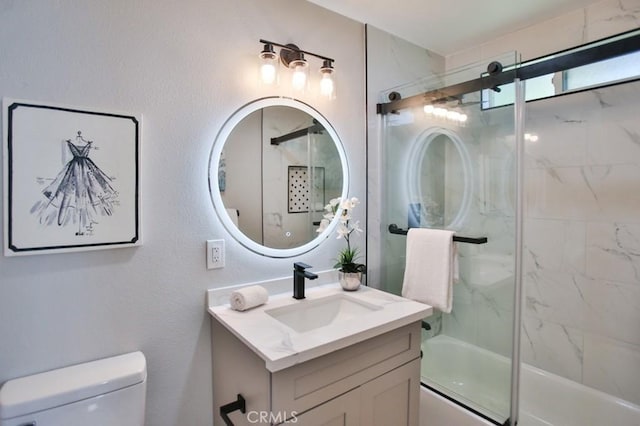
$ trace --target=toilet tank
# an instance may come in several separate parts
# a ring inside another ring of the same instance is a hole
[[[144,426],[144,420],[146,393],[146,360],[141,351],[130,353],[67,367],[7,381],[0,389],[0,426],[24,426],[28,425],[47,426]]]

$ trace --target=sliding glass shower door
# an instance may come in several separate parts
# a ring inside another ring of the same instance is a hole
[[[484,75],[488,80],[487,61],[440,77],[389,90],[381,95],[385,99],[401,97],[405,102],[389,103],[390,110],[382,116],[385,171],[383,223],[388,230],[382,244],[383,274],[382,282],[388,292],[401,294],[405,263],[406,229],[416,227],[454,230],[458,239],[459,279],[453,286],[453,310],[449,313],[435,312],[423,322],[423,339],[422,382],[434,391],[463,405],[495,423],[502,424],[510,417],[511,367],[513,344],[516,232],[516,133],[513,106],[484,110],[482,90],[466,93],[458,83],[477,79]],[[515,64],[515,54],[495,59],[502,64]],[[496,93],[501,89],[496,86],[491,92]]]

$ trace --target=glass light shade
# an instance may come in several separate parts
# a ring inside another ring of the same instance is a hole
[[[260,79],[263,84],[267,85],[271,85],[277,82],[277,76],[278,58],[274,51],[272,45],[266,45],[264,50],[259,54],[260,60]]]
[[[335,85],[333,77],[334,71],[331,60],[325,59],[321,68],[320,69],[321,76],[320,85],[320,92],[321,96],[331,99],[335,98]]]
[[[260,80],[263,84],[267,85],[271,85],[277,82],[277,69],[279,61],[277,56],[271,43],[265,43],[263,51],[259,54],[260,62]]]
[[[289,67],[293,70],[292,77],[292,86],[294,90],[298,90],[300,91],[305,89],[307,83],[308,65],[307,61],[303,59],[301,60],[297,60],[290,62]]]
[[[276,67],[273,63],[262,63],[260,70],[261,80],[263,84],[270,85],[275,83],[277,74]]]
[[[323,73],[320,83],[320,92],[322,96],[329,98],[333,98],[334,92],[334,83],[332,73]]]

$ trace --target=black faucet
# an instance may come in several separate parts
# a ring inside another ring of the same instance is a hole
[[[305,299],[305,277],[311,280],[319,278],[317,277],[319,276],[304,269],[313,267],[309,265],[301,262],[294,263],[293,280],[293,298],[298,299]]]

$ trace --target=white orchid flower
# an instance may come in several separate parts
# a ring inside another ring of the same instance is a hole
[[[337,228],[337,238],[335,239],[339,239],[343,237],[347,238],[350,233],[350,230],[345,226],[343,224],[339,224],[341,225]]]
[[[354,259],[357,254],[357,248],[352,248],[350,240],[350,236],[354,231],[362,234],[363,230],[360,226],[359,221],[352,221],[353,218],[351,212],[360,202],[357,197],[331,199],[324,208],[326,212],[324,215],[316,232],[321,233],[328,229],[333,220],[338,216],[338,223],[336,229],[336,239],[344,239],[347,245],[346,249],[338,251],[338,258],[339,262],[336,266],[341,265],[347,268],[345,271],[350,272],[356,265],[359,271],[364,265],[354,263]]]
[[[340,207],[341,209],[350,211],[356,207],[359,203],[359,200],[355,197],[350,198],[352,199],[345,199],[341,202]]]
[[[321,220],[320,225],[316,231],[317,233],[321,233],[325,231],[328,227],[330,223],[330,222],[327,218]]]
[[[335,207],[339,205],[340,204],[342,200],[338,197],[330,200],[328,205],[327,206],[329,209],[333,211]]]

